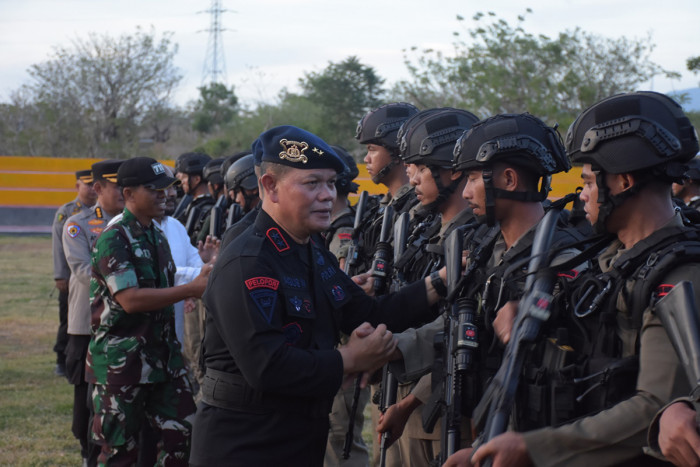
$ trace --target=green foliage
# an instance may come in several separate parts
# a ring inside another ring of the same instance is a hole
[[[233,85],[229,90],[224,84],[218,83],[211,83],[207,86],[199,87],[200,97],[196,104],[192,115],[193,123],[193,129],[201,133],[210,133],[221,126],[230,123],[233,119],[237,112],[238,100],[235,94]]]
[[[412,80],[400,82],[394,90],[395,95],[424,107],[453,106],[467,109],[484,117],[499,113],[528,112],[550,121],[557,121],[567,126],[580,111],[604,97],[621,92],[634,90],[638,85],[657,75],[678,76],[649,61],[649,55],[653,48],[650,38],[635,41],[626,38],[610,39],[578,30],[561,32],[556,38],[528,33],[524,28],[525,16],[532,11],[527,9],[514,26],[490,12],[474,14],[474,26],[466,31],[467,40],[461,39],[462,33],[455,32],[454,54],[448,56],[438,51],[411,49],[404,58]],[[463,17],[457,16],[459,22],[465,21]]]
[[[700,56],[695,56],[697,57],[692,57],[687,60],[687,69],[696,73],[700,71]]]
[[[304,97],[317,107],[321,117],[317,127],[318,134],[337,144],[346,145],[352,144],[355,130],[357,123],[367,111],[382,104],[381,97],[385,92],[382,86],[385,80],[378,76],[374,69],[362,64],[356,56],[351,56],[338,63],[330,63],[323,71],[307,73],[299,81]],[[294,100],[294,96],[288,95],[284,97]]]
[[[148,115],[152,119],[169,106],[170,95],[182,77],[172,63],[178,47],[170,41],[171,34],[166,33],[159,41],[153,29],[147,31],[137,28],[136,33],[123,35],[117,38],[92,33],[85,39],[75,39],[70,47],[57,47],[48,61],[30,66],[28,71],[33,81],[18,92],[9,116],[21,114],[22,128],[16,128],[10,135],[21,146],[28,133],[36,132],[41,149],[31,153],[66,156],[117,157],[131,156],[137,151],[144,120]],[[162,139],[168,134],[161,128],[156,139]]]

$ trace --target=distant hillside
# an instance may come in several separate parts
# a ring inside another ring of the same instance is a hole
[[[685,111],[700,112],[700,87],[696,88],[692,88],[681,90],[674,92],[668,94],[673,97],[685,94],[688,100],[682,104]]]

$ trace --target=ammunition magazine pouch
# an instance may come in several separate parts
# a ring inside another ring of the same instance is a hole
[[[331,409],[332,400],[326,400],[322,398],[282,395],[268,393],[254,389],[248,384],[242,376],[207,368],[205,376],[201,387],[202,391],[202,401],[208,405],[224,409],[262,414],[277,411],[287,412],[291,415],[298,415],[311,418],[320,418],[327,417]]]

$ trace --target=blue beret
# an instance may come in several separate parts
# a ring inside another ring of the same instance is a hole
[[[272,128],[262,133],[252,144],[252,152],[257,166],[262,162],[270,162],[289,166],[300,169],[313,169],[326,168],[333,169],[339,173],[346,169],[346,165],[330,146],[319,137],[305,130],[293,126],[285,125]]]

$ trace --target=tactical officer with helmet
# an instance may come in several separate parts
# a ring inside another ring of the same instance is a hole
[[[203,222],[196,239],[195,244],[204,243],[209,234],[218,239],[223,232],[223,222],[219,219],[214,219],[222,228],[214,228],[214,232],[212,232],[211,224],[212,220],[212,214],[216,211],[221,218],[228,205],[224,182],[224,177],[221,173],[221,168],[226,158],[217,158],[209,161],[205,166],[203,170],[202,175],[207,184],[207,187],[210,195],[215,202],[209,211],[204,216]]]
[[[666,332],[654,311],[654,303],[682,279],[693,282],[697,303],[700,287],[700,257],[683,253],[689,245],[700,245],[697,229],[683,225],[671,202],[670,184],[683,176],[684,166],[698,151],[697,134],[679,105],[667,96],[652,92],[634,92],[609,97],[588,108],[573,123],[567,135],[567,152],[572,161],[582,163],[584,187],[581,195],[588,218],[596,231],[614,234],[616,238],[598,257],[596,267],[576,280],[571,318],[582,332],[581,339],[572,339],[574,349],[583,359],[561,384],[570,383],[575,411],[568,423],[522,432],[508,432],[496,437],[478,449],[471,460],[474,464],[491,456],[495,465],[556,465],[579,466],[602,465],[654,465],[654,459],[645,455],[647,428],[655,413],[667,402],[689,392],[688,383]],[[459,452],[447,465],[468,465],[469,452]]]
[[[209,313],[205,338],[207,378],[203,387],[204,397],[196,414],[191,465],[274,465],[305,466],[322,465],[328,432],[328,415],[332,400],[345,376],[352,378],[381,366],[394,349],[393,338],[387,327],[399,329],[430,316],[429,305],[438,299],[429,281],[412,284],[397,294],[376,299],[369,297],[339,268],[336,260],[324,246],[318,234],[329,227],[337,173],[344,172],[345,165],[329,146],[315,135],[293,126],[280,126],[263,132],[253,145],[253,152],[261,164],[262,207],[253,225],[226,247],[219,257],[205,296]],[[351,336],[346,346],[335,348],[341,331]]]
[[[672,188],[673,196],[683,202],[688,208],[700,211],[700,156],[697,156],[687,163],[688,167],[683,176],[682,183],[673,183]]]
[[[463,292],[465,297],[480,298],[480,306],[473,323],[478,330],[478,346],[473,352],[474,366],[465,379],[461,394],[451,395],[459,398],[464,409],[462,423],[466,423],[471,410],[476,404],[488,378],[494,374],[498,366],[500,352],[494,342],[493,322],[499,313],[510,310],[524,291],[523,263],[530,255],[535,229],[545,213],[543,203],[549,191],[549,175],[569,168],[561,141],[555,129],[548,127],[540,120],[529,114],[498,115],[476,123],[462,133],[453,148],[453,171],[466,173],[467,180],[460,194],[464,197],[472,211],[486,225],[468,230],[466,251],[482,253],[477,257],[467,256],[467,266],[473,270]],[[406,372],[415,373],[428,369],[429,363],[420,355],[429,354],[433,336],[439,329],[432,323],[416,331],[415,336],[400,349],[404,355],[403,364]],[[443,367],[451,356],[448,343],[454,321],[445,316],[444,340],[441,354],[436,356],[439,365]],[[435,386],[430,405],[423,408],[424,419],[443,404],[445,387],[443,383]],[[554,233],[556,245],[565,245],[576,240],[575,234],[562,226]],[[417,389],[405,405],[412,409],[427,401],[428,396]],[[556,257],[561,262],[576,255],[577,251],[565,250]],[[443,425],[440,450],[445,451],[447,431]],[[463,427],[459,431],[463,441],[470,438],[470,432]],[[436,378],[443,371],[435,371]],[[432,119],[439,118],[440,114],[435,114]],[[449,419],[443,418],[445,425]]]
[[[421,111],[403,124],[399,132],[402,159],[412,169],[410,180],[422,210],[426,215],[409,236],[408,245],[403,254],[394,261],[395,274],[408,282],[430,276],[434,286],[445,294],[445,286],[434,273],[444,265],[443,240],[455,229],[475,219],[462,194],[466,180],[465,172],[452,172],[454,145],[457,139],[479,119],[471,113],[460,109],[441,108]],[[391,433],[389,441],[398,438],[399,459],[393,459],[387,454],[387,465],[426,466],[431,464],[440,449],[441,429],[435,429],[429,434],[423,428],[421,412],[413,410],[429,399],[431,392],[431,376],[424,374],[426,369],[415,373],[412,368],[424,366],[425,359],[432,360],[432,352],[421,353],[422,348],[414,344],[417,338],[432,342],[433,336],[444,329],[444,320],[440,317],[431,323],[416,329],[411,329],[396,335],[402,361],[391,364],[391,369],[399,378],[397,403],[388,408],[380,419],[377,429],[380,433],[387,431]],[[464,433],[468,432],[465,422]]]
[[[182,188],[185,194],[192,196],[192,200],[183,213],[178,219],[184,224],[193,245],[197,247],[197,241],[207,215],[213,206],[215,201],[209,192],[209,188],[203,174],[206,164],[210,162],[211,158],[205,154],[192,152],[183,154],[176,159],[175,170],[176,168],[176,177],[180,180]]]
[[[254,156],[248,153],[235,162],[229,169],[225,178],[228,190],[234,202],[230,207],[230,211],[227,220],[227,228],[222,237],[221,247],[222,251],[234,238],[254,222],[260,207],[260,193],[258,183],[258,169]]]
[[[401,102],[383,105],[367,113],[358,124],[355,138],[366,147],[367,151],[364,161],[373,183],[385,185],[388,191],[380,200],[370,199],[362,226],[362,241],[359,245],[357,263],[349,273],[355,274],[367,271],[371,266],[375,247],[379,239],[385,206],[392,205],[396,217],[417,205],[414,191],[410,185],[404,164],[401,160],[397,137],[398,130],[405,121],[418,112],[417,108],[410,104]]]

